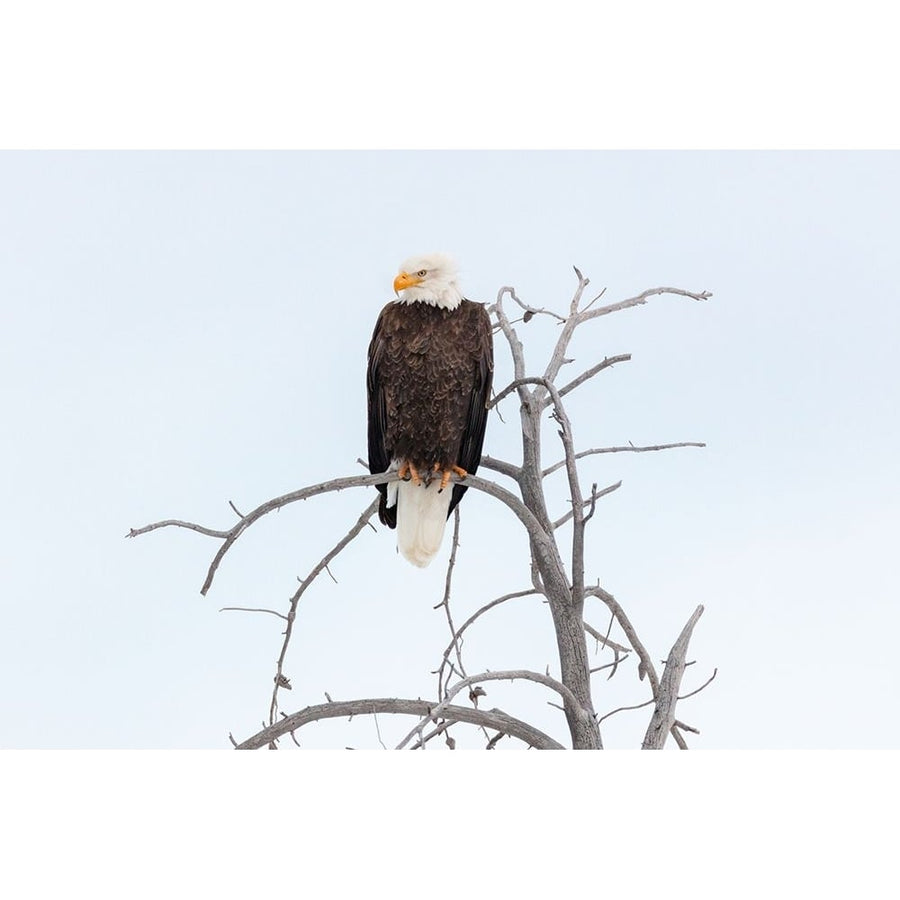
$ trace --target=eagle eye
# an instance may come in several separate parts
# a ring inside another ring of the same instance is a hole
[[[424,270],[421,270],[416,273],[418,277],[420,277],[424,278],[427,274],[427,270],[422,269]]]

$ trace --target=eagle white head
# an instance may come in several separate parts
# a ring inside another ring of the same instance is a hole
[[[457,284],[458,268],[455,260],[447,254],[438,252],[411,257],[403,262],[393,283],[394,289],[398,296],[396,302],[407,304],[415,302],[421,302],[452,310],[456,308],[463,298]]]

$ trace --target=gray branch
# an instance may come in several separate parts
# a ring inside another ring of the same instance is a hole
[[[637,447],[633,445],[598,448],[594,448],[576,453],[576,459],[580,459],[591,455],[626,452],[636,452],[634,453],[668,450],[669,449],[689,447],[706,448],[706,442],[677,442],[657,445]],[[564,459],[542,471],[542,476],[545,477],[566,465],[566,460]]]
[[[253,735],[237,745],[236,749],[256,749],[267,746],[275,740],[312,722],[330,718],[350,717],[356,715],[392,714],[411,715],[430,719],[430,711],[438,705],[426,701],[395,698],[379,698],[332,702],[308,707],[283,719]],[[463,722],[497,730],[516,738],[537,749],[564,749],[563,745],[533,726],[496,709],[488,711],[452,705],[442,708],[440,718],[454,722]]]
[[[270,725],[274,723],[277,709],[278,690],[283,686],[283,668],[293,631],[293,627],[299,602],[304,593],[323,570],[327,572],[329,563],[351,542],[358,536],[378,509],[380,498],[375,498],[360,515],[357,521],[345,536],[316,564],[291,597],[286,627],[281,651],[276,666],[273,691],[270,706]]]
[[[675,708],[678,698],[678,693],[685,668],[686,655],[693,629],[705,608],[700,604],[696,609],[686,624],[671,650],[667,659],[656,697],[656,706],[642,745],[642,749],[662,749],[666,739],[675,722]]]
[[[485,672],[461,679],[448,690],[446,699],[429,711],[428,715],[414,727],[398,745],[396,749],[402,749],[416,734],[420,733],[429,720],[444,718],[443,712],[453,698],[463,689],[482,682],[497,680],[511,681],[518,680],[529,680],[543,685],[555,691],[568,703],[578,709],[583,717],[592,718],[592,713],[584,709],[570,689],[561,682],[547,675],[527,670],[506,670],[494,672]]]

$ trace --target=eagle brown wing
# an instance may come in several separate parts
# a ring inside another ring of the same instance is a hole
[[[391,462],[385,446],[385,435],[387,424],[385,393],[381,380],[380,366],[384,349],[383,326],[386,306],[379,315],[368,350],[367,383],[368,411],[368,457],[369,469],[372,474],[378,474],[387,470]],[[396,528],[396,506],[387,508],[387,484],[376,485],[381,497],[379,508],[379,517],[381,522],[392,528]]]
[[[479,304],[471,304],[475,335],[473,341],[476,357],[473,383],[460,448],[460,457],[457,464],[471,474],[475,474],[480,463],[488,413],[487,405],[490,399],[493,373],[493,353],[492,328],[489,315],[485,307]],[[463,485],[455,483],[448,513],[448,518],[462,498],[467,488]]]

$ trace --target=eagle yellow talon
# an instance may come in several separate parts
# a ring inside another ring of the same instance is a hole
[[[421,479],[415,467],[407,461],[402,463],[398,471],[398,478],[402,480],[411,480],[413,484],[417,486],[421,485]]]
[[[468,473],[466,470],[457,465],[453,465],[443,471],[439,488],[439,492],[444,490],[448,486],[452,474],[456,474],[461,478],[467,477]],[[434,470],[437,471],[439,467],[437,465]]]

